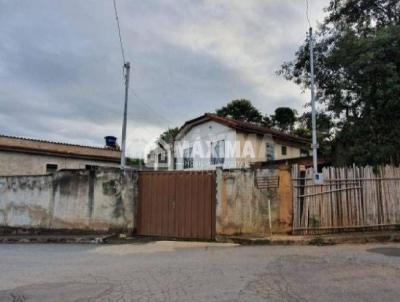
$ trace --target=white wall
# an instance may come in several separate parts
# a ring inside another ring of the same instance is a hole
[[[117,167],[120,165],[116,163],[110,163],[99,161],[69,158],[41,155],[36,155],[24,153],[4,151],[0,151],[0,176],[23,175],[35,175],[46,174],[46,164],[56,164],[59,169],[85,169],[86,165]]]
[[[222,168],[226,169],[243,168],[248,168],[252,162],[262,162],[267,160],[266,151],[266,143],[274,144],[274,160],[294,158],[301,156],[301,147],[294,146],[288,142],[287,146],[284,141],[275,140],[269,135],[260,135],[249,133],[239,132],[225,125],[213,121],[209,121],[195,126],[184,135],[180,140],[176,141],[175,152],[175,156],[177,159],[176,169],[180,171],[184,169],[183,160],[183,150],[192,147],[193,149],[193,168],[185,170],[211,170],[222,165],[212,165],[211,162],[210,145],[224,139],[225,145],[225,160]],[[282,146],[286,146],[287,151],[286,155],[282,155]]]
[[[194,127],[190,130],[179,140],[175,144],[175,157],[177,158],[176,167],[177,170],[183,170],[183,149],[193,147],[193,155],[194,159],[193,166],[193,170],[211,170],[216,168],[216,165],[211,165],[211,153],[210,146],[211,142],[215,143],[221,140],[225,140],[225,152],[228,157],[226,158],[222,167],[225,169],[229,169],[236,168],[236,162],[234,153],[229,157],[227,146],[235,145],[236,137],[236,131],[226,126],[213,121],[209,121]]]

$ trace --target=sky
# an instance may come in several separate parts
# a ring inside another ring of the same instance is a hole
[[[270,114],[279,106],[291,107],[303,113],[305,104],[309,99],[309,94],[276,74],[281,64],[294,58],[295,52],[304,40],[308,26],[305,12],[306,0],[117,0],[118,9],[126,60],[131,63],[127,139],[127,152],[129,156],[142,157],[145,150],[166,128],[180,126],[186,121],[221,107],[234,99],[247,98],[264,114]],[[89,145],[102,146],[106,135],[116,135],[120,142],[124,93],[121,52],[112,0],[0,0],[0,134],[10,135]],[[311,24],[315,27],[324,17],[323,8],[328,5],[329,0],[309,0]]]

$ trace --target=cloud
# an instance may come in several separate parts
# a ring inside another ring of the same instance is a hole
[[[236,98],[248,98],[265,113],[270,113],[278,106],[292,106],[300,111],[307,98],[296,86],[274,75],[281,63],[292,58],[298,46],[304,40],[307,27],[304,1],[227,0],[137,1],[117,0],[126,55],[132,66],[129,108],[128,149],[130,155],[140,155],[145,145],[152,141],[166,128],[182,125],[184,121],[213,110]],[[99,145],[103,145],[103,136],[112,134],[120,137],[123,99],[122,63],[112,1],[104,0],[60,0],[12,1],[0,0],[0,91],[0,133]],[[313,20],[322,19],[322,8],[328,4],[328,0],[311,2]]]
[[[269,112],[274,107],[281,105],[285,98],[295,98],[302,99],[299,95],[299,90],[293,87],[293,85],[275,76],[275,72],[283,61],[290,59],[298,45],[304,40],[306,28],[303,7],[294,1],[230,1],[205,1],[202,6],[198,7],[195,14],[203,17],[182,24],[174,32],[172,40],[176,43],[198,53],[206,53],[241,75],[241,79],[256,90],[255,101],[258,106]],[[300,103],[291,104],[298,108]]]

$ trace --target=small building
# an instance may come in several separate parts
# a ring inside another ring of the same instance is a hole
[[[199,117],[188,121],[181,127],[174,144],[175,169],[180,170],[209,170],[217,167],[221,167],[225,169],[244,168],[249,167],[251,163],[294,158],[309,156],[311,147],[311,141],[307,139],[286,133],[273,129],[264,127],[251,123],[238,121],[211,113],[207,113]]]
[[[168,170],[170,166],[169,161],[170,157],[170,153],[167,145],[166,147],[161,144],[156,144],[158,145],[147,154],[146,162],[146,166],[151,169],[158,170]]]
[[[51,173],[63,169],[84,169],[93,166],[105,166],[118,167],[120,162],[120,151],[114,140],[114,144],[103,147],[98,147],[78,145],[17,137],[0,135],[0,176],[19,175],[38,175]]]

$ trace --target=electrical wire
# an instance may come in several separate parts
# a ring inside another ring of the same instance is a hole
[[[119,38],[121,50],[122,60],[123,60],[123,64],[124,66],[126,62],[125,58],[125,54],[123,44],[121,33],[120,25],[119,20],[118,13],[117,9],[116,0],[113,0],[115,16],[117,24]]]
[[[169,129],[169,126],[174,124],[172,121],[167,118],[165,114],[164,115],[155,110],[144,102],[142,97],[139,97],[135,90],[132,90],[133,95],[135,95],[137,100],[136,102],[134,98],[134,102],[140,106],[141,106],[150,113],[157,118],[158,118],[159,121],[163,121]]]

